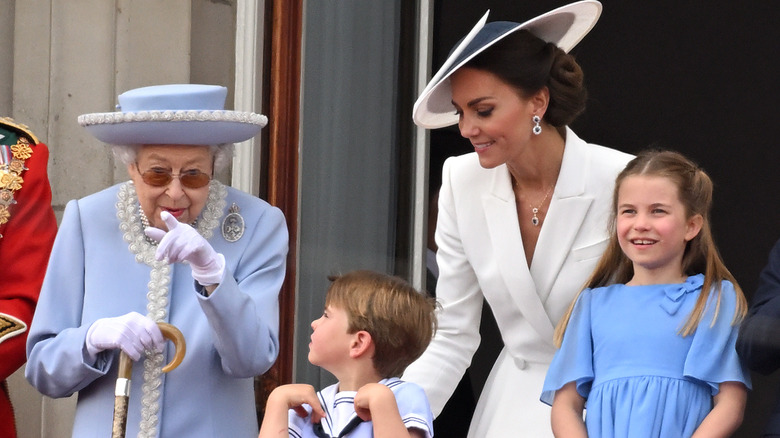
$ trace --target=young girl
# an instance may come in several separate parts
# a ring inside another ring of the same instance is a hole
[[[712,198],[712,182],[705,172],[677,152],[651,151],[637,155],[618,176],[614,192],[610,242],[595,271],[556,328],[555,343],[559,348],[547,373],[541,400],[552,405],[552,426],[555,436],[628,437],[657,437],[730,436],[741,423],[750,377],[742,367],[735,350],[738,323],[746,314],[746,301],[741,290],[719,256],[711,234],[708,217]],[[583,410],[586,406],[587,414],[583,422]]]

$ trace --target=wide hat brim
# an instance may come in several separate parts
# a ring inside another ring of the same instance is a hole
[[[520,24],[509,22],[493,22],[485,26],[489,11],[483,16],[450,54],[436,74],[431,79],[415,103],[413,110],[413,121],[419,126],[429,129],[445,127],[458,123],[458,116],[452,103],[452,94],[450,84],[450,76],[474,57],[506,36],[518,30],[525,29],[544,41],[553,43],[566,52],[574,48],[594,26],[601,14],[602,4],[595,0],[584,0],[558,8]]]
[[[222,110],[203,110],[199,111],[185,110],[162,110],[158,111],[116,112],[84,114],[78,117],[78,123],[97,139],[105,143],[119,145],[142,144],[171,144],[210,145],[226,143],[235,143],[245,141],[256,136],[267,123],[267,117],[257,113]]]

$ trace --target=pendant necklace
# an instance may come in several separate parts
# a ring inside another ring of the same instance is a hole
[[[539,226],[540,220],[537,215],[540,209],[543,205],[547,199],[555,185],[551,185],[545,195],[541,202],[539,203],[538,207],[533,207],[535,206],[528,204],[531,208],[533,215],[531,222],[533,226]]]

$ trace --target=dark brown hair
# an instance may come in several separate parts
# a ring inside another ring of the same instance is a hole
[[[522,97],[529,97],[546,87],[549,91],[550,99],[544,120],[551,125],[559,128],[570,124],[585,110],[587,91],[584,86],[584,75],[581,68],[572,55],[568,54],[552,43],[547,43],[526,30],[519,30],[508,35],[470,60],[464,66],[492,73],[517,90]]]

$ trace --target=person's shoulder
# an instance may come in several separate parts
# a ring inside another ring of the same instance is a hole
[[[103,215],[102,211],[109,205],[113,206],[117,201],[117,193],[122,183],[120,183],[91,194],[69,201],[67,205],[78,205],[78,208],[83,211],[87,211],[96,209],[100,211],[100,216]]]
[[[38,138],[29,127],[8,117],[0,117],[0,164],[6,172],[19,175],[26,179],[25,175],[46,173],[46,164],[48,160],[48,149],[45,144],[39,142]],[[17,190],[21,189],[21,185],[10,190]]]
[[[228,209],[232,203],[236,203],[241,207],[246,206],[246,208],[256,210],[270,210],[277,209],[277,207],[271,205],[266,201],[258,197],[238,189],[226,185],[227,193],[226,201]]]
[[[106,198],[110,198],[113,200],[115,200],[121,185],[126,183],[124,182],[120,182],[96,192],[85,196],[79,199],[79,202],[93,202],[96,200],[102,200]]]
[[[36,145],[40,142],[37,137],[33,132],[27,125],[20,123],[13,119],[9,117],[0,117],[0,129],[12,132],[19,137],[26,139],[30,145]]]
[[[733,320],[734,315],[737,310],[738,298],[738,292],[733,283],[725,278],[721,280],[714,280],[710,288],[706,304],[705,315],[709,315],[717,313],[717,318],[725,318],[729,321]],[[703,293],[701,284],[698,289],[699,293]],[[709,316],[706,316],[701,319],[710,321]],[[702,284],[704,280],[704,276],[698,273],[702,278]]]
[[[774,266],[776,270],[780,269],[780,239],[778,239],[770,251],[769,256],[769,264]]]
[[[724,279],[720,281],[720,285],[721,293],[729,302],[736,301],[737,292],[734,284],[730,280]]]
[[[381,382],[392,390],[397,397],[401,395],[410,396],[419,396],[426,397],[424,389],[419,385],[413,382],[405,381],[395,377],[385,379]]]
[[[634,155],[612,148],[596,144],[586,143],[586,147],[588,148],[591,155],[600,163],[611,164],[621,169],[624,168],[627,163],[635,157]]]
[[[494,168],[485,168],[480,165],[479,158],[475,152],[449,157],[444,164],[445,173],[448,173],[451,181],[461,183],[466,187],[470,187],[474,184],[481,181],[489,181],[489,176],[501,171],[505,166],[498,166]]]
[[[260,198],[230,186],[226,186],[227,192],[225,210],[225,214],[229,214],[233,212],[246,216],[247,218],[254,217],[267,221],[267,220],[284,222],[284,216],[281,210],[277,207]]]
[[[455,169],[466,168],[464,169],[475,168],[480,168],[478,156],[475,152],[472,152],[459,155],[455,155],[448,157],[445,161],[445,166]]]
[[[588,155],[591,162],[602,168],[610,166],[622,170],[629,161],[634,158],[634,155],[623,152],[617,149],[593,143],[588,142],[578,137],[576,133],[567,127],[567,136],[566,143],[567,147],[578,149],[582,151],[581,153]]]

